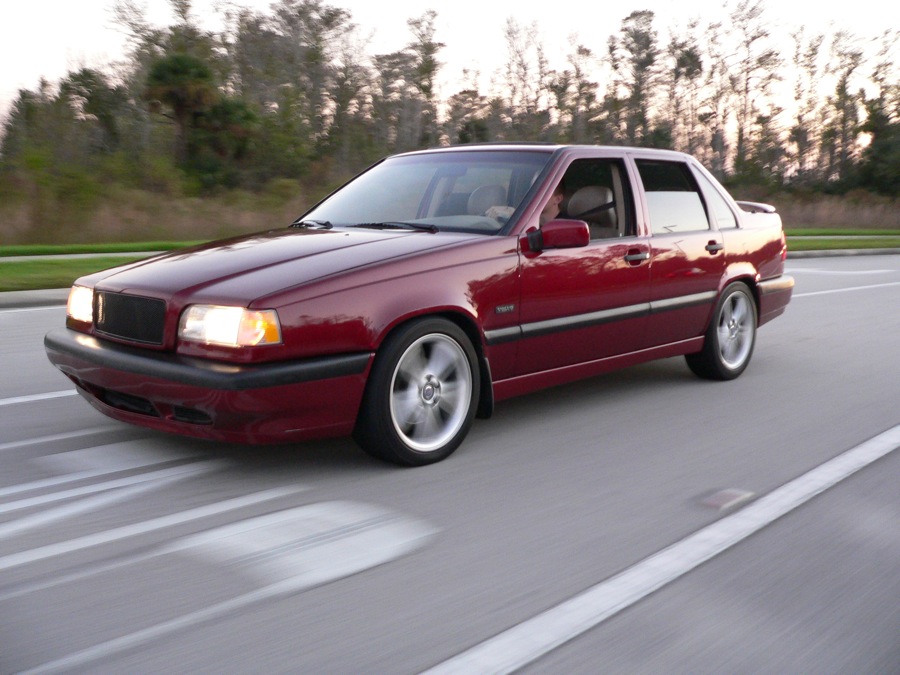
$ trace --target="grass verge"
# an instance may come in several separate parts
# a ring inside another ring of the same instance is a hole
[[[163,251],[185,247],[201,242],[151,241],[152,242],[72,245],[29,245],[0,247],[0,276],[0,292],[60,288],[67,288],[79,277],[100,270],[138,260],[142,256],[102,255],[134,252]],[[900,248],[900,232],[894,230],[808,229],[787,229],[789,251]],[[96,254],[89,258],[57,258],[51,257],[64,254]],[[14,260],[21,256],[50,256],[39,260]]]
[[[90,273],[140,259],[142,256],[129,257],[116,256],[112,257],[98,257],[71,259],[56,259],[9,261],[0,262],[0,292],[63,288],[69,287],[77,278]]]

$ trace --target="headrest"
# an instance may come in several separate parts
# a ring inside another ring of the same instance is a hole
[[[596,220],[600,214],[591,212],[606,204],[613,202],[614,198],[611,189],[601,186],[591,185],[580,188],[570,198],[566,208],[569,218],[580,219],[585,218],[589,220]]]

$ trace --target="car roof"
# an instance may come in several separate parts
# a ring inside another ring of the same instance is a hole
[[[443,146],[401,153],[393,156],[404,156],[439,153],[473,152],[497,150],[518,151],[527,151],[544,150],[548,153],[574,151],[592,151],[627,152],[634,155],[660,156],[666,155],[674,159],[686,159],[692,157],[681,152],[665,149],[618,145],[559,144],[544,142],[487,142],[459,145]]]

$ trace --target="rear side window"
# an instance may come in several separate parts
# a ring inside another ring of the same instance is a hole
[[[679,162],[671,162],[651,160],[637,160],[636,164],[643,184],[649,212],[651,231],[656,235],[683,232],[710,230],[709,220],[696,183],[686,164]]]

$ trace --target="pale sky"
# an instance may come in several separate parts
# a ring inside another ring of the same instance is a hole
[[[485,0],[449,0],[444,3],[407,3],[366,0],[324,0],[327,5],[348,9],[363,34],[373,36],[368,53],[373,54],[400,49],[411,39],[406,22],[432,8],[438,12],[435,39],[446,44],[439,57],[443,65],[441,96],[445,98],[456,92],[463,69],[481,72],[481,91],[487,90],[490,76],[503,66],[506,50],[503,29],[510,15],[523,27],[535,22],[552,68],[563,68],[573,39],[602,55],[608,36],[619,31],[622,20],[635,10],[652,10],[656,15],[654,26],[663,45],[671,27],[679,31],[694,17],[702,24],[727,18],[721,0],[623,0],[619,2],[569,2],[570,11],[545,0],[517,0],[508,3]],[[35,90],[42,76],[55,83],[69,71],[85,66],[99,69],[123,58],[125,37],[112,22],[112,0],[6,0],[0,13],[0,120],[20,88]],[[900,3],[881,0],[836,1],[832,0],[765,0],[764,22],[774,33],[779,32],[782,55],[789,59],[793,48],[788,33],[805,26],[807,34],[845,29],[862,38],[874,38],[887,28],[900,28]],[[173,20],[168,0],[142,0],[149,20],[160,26],[170,25]],[[207,28],[220,25],[214,8],[230,0],[194,0],[193,12]],[[259,9],[269,8],[271,0],[231,0],[234,4]]]

